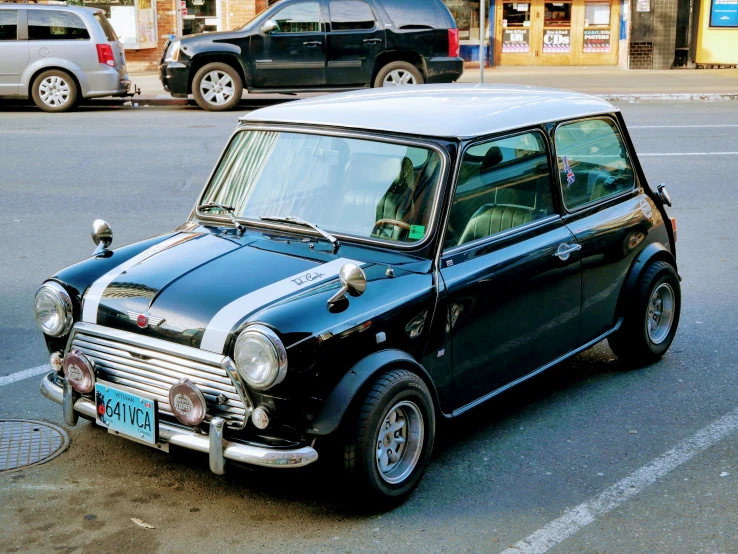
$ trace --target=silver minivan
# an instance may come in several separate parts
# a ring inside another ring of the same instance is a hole
[[[99,9],[59,5],[0,4],[0,97],[31,98],[39,108],[48,112],[62,112],[70,109],[84,98],[127,95],[130,85],[123,48],[103,11]]]

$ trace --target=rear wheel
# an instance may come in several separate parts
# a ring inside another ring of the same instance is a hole
[[[37,76],[32,85],[32,97],[35,104],[41,109],[47,112],[64,112],[69,110],[74,107],[77,101],[78,92],[76,84],[73,78],[67,73],[61,70],[49,70],[43,72]]]
[[[233,109],[238,103],[241,98],[243,90],[243,84],[237,71],[228,64],[216,62],[208,64],[199,69],[195,75],[192,85],[192,92],[195,100],[200,107],[209,111],[225,111]]]
[[[375,79],[374,88],[407,85],[423,84],[424,80],[422,75],[418,68],[407,62],[398,62],[400,61],[387,64],[380,70]]]

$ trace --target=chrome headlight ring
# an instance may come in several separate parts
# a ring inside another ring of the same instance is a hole
[[[234,347],[234,363],[239,374],[250,387],[259,390],[266,390],[282,382],[286,378],[288,364],[286,350],[282,342],[275,332],[264,325],[249,325],[238,337]]]
[[[71,298],[65,289],[59,283],[52,281],[47,281],[38,290],[35,295],[34,302],[34,312],[38,325],[44,333],[50,336],[59,337],[68,334],[73,325],[73,310]],[[49,315],[53,316],[57,315],[57,321],[50,323]],[[42,311],[39,306],[47,303],[46,309]],[[51,309],[55,314],[49,312]]]

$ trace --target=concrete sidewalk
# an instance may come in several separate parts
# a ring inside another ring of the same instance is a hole
[[[485,83],[501,83],[551,87],[572,90],[602,96],[611,100],[628,101],[700,100],[707,101],[738,100],[738,69],[700,70],[693,69],[652,71],[630,71],[612,67],[496,67],[485,69]],[[175,99],[164,91],[156,73],[134,73],[130,75],[132,82],[141,89],[141,95],[134,98],[133,102],[142,105],[181,105],[194,104],[193,100]],[[241,105],[258,106],[292,98],[301,98],[315,94],[302,94],[291,96],[276,94],[245,94]],[[459,82],[476,83],[480,81],[480,69],[466,69]]]

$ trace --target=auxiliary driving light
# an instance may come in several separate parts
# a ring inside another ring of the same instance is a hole
[[[253,410],[252,415],[252,421],[257,428],[263,430],[269,426],[270,422],[270,418],[268,409],[264,406],[259,406]]]
[[[63,369],[63,360],[62,356],[60,352],[53,352],[50,356],[49,360],[49,364],[51,368],[58,372]]]
[[[204,419],[207,412],[207,405],[203,394],[197,386],[191,381],[187,379],[183,379],[172,387],[169,392],[169,402],[173,413],[182,424],[189,426],[195,426],[200,424]]]
[[[69,352],[65,357],[63,361],[63,370],[66,379],[75,390],[84,394],[92,392],[95,384],[95,373],[93,364],[80,350],[76,349]]]

